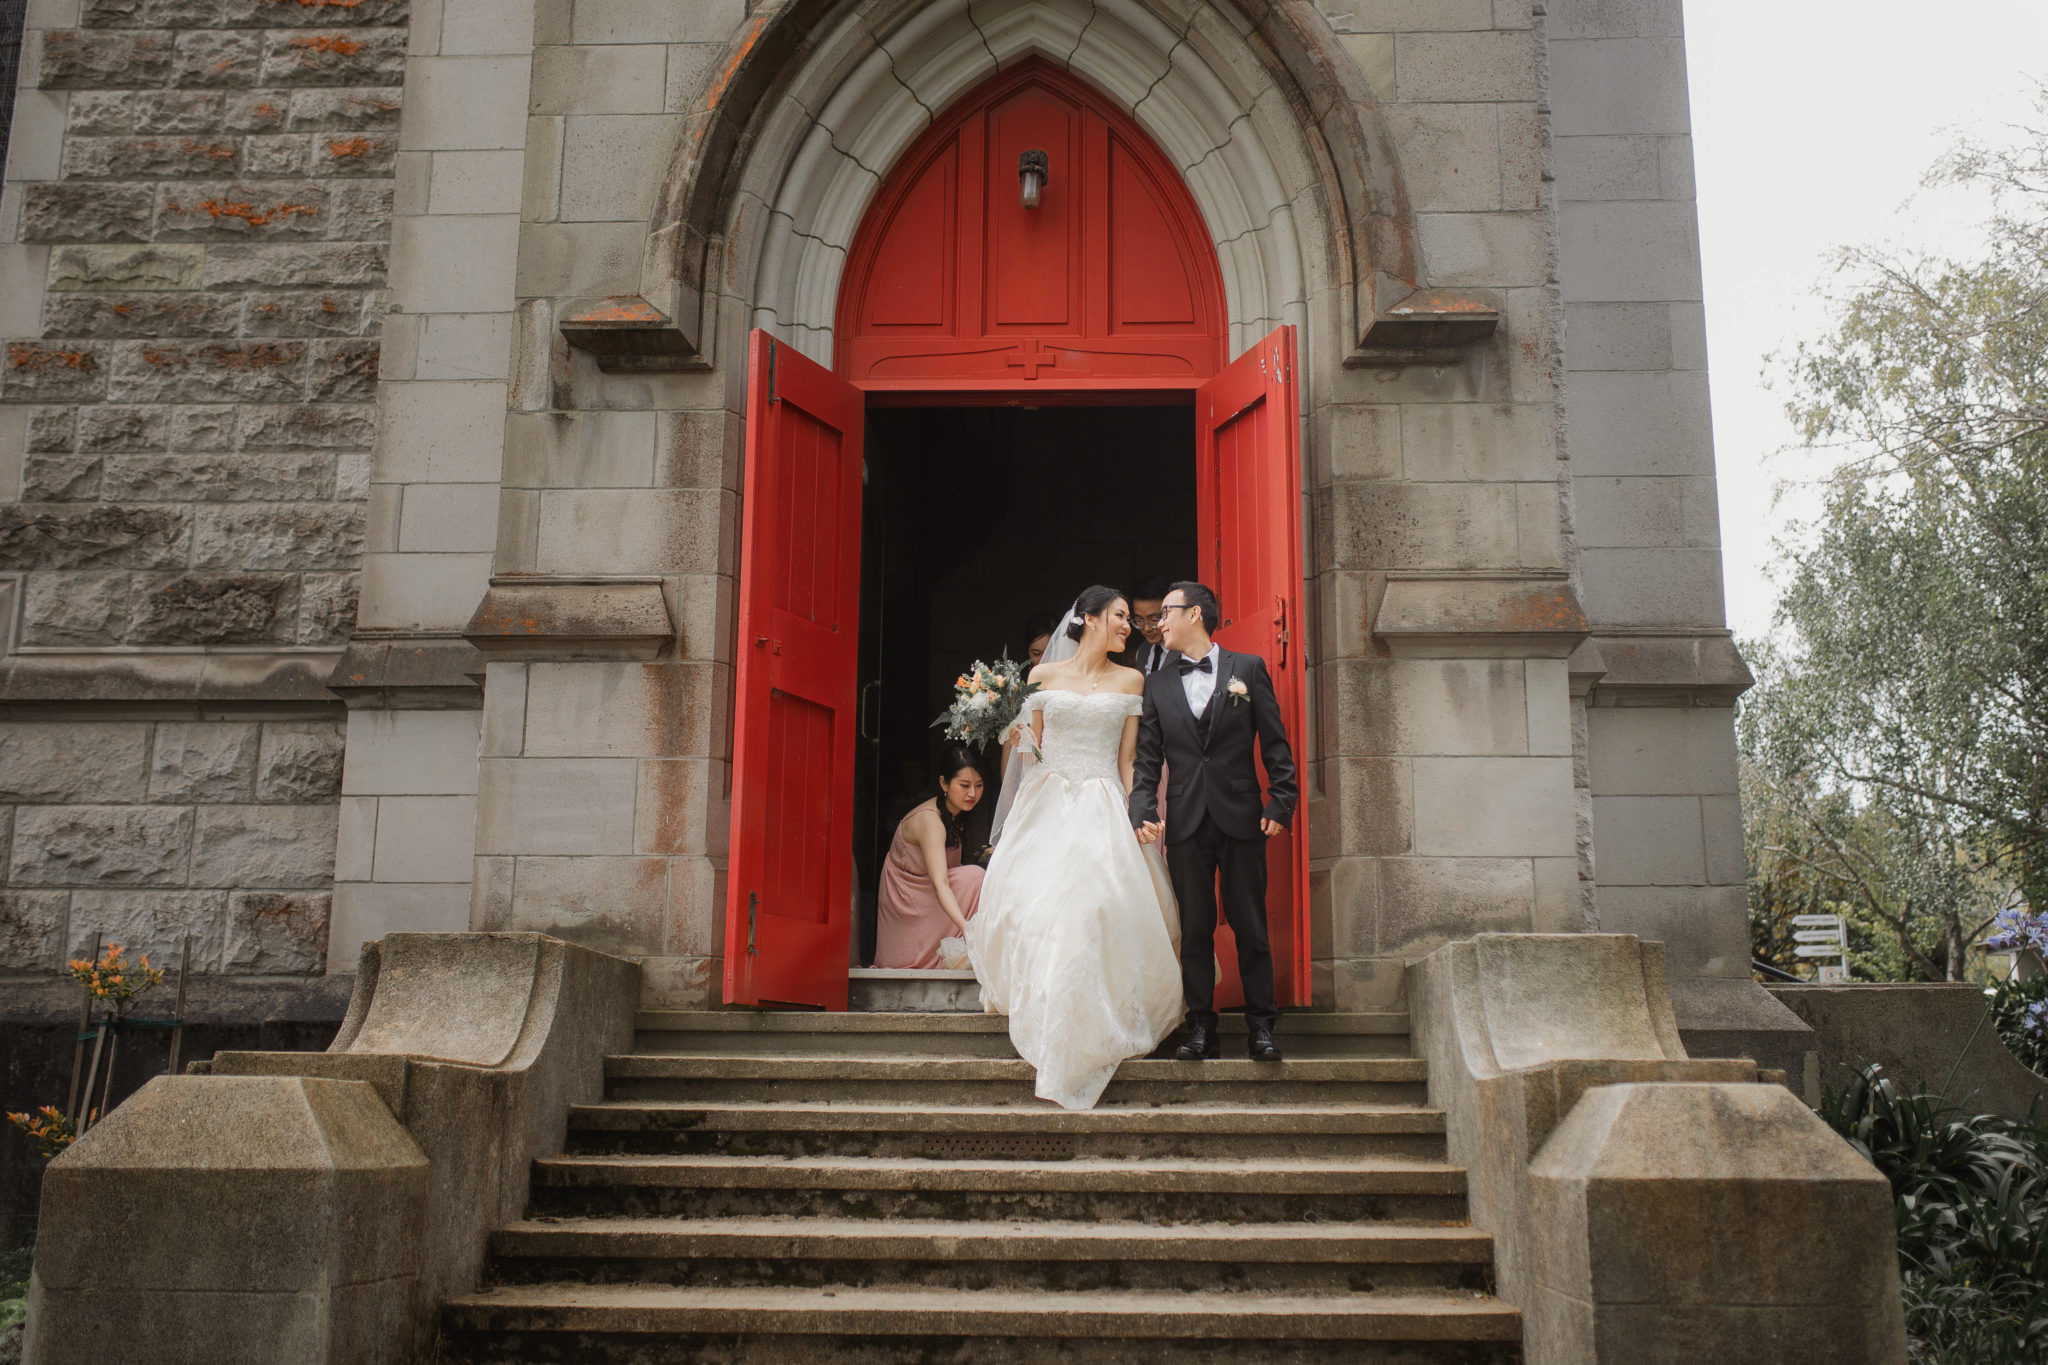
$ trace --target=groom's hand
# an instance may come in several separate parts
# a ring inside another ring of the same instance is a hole
[[[1285,826],[1274,820],[1261,818],[1260,827],[1263,835],[1269,838],[1281,833],[1285,832]]]
[[[1150,844],[1158,840],[1163,832],[1163,822],[1154,821],[1141,824],[1136,830],[1138,841],[1142,844]]]

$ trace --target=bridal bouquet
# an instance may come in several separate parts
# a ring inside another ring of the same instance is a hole
[[[1038,690],[1038,685],[1026,681],[1027,665],[1009,658],[1006,651],[994,664],[976,661],[970,670],[956,678],[954,703],[933,722],[934,729],[943,725],[947,736],[980,747],[1007,742],[1029,696]]]

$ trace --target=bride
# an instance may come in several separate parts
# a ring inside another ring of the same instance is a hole
[[[1166,869],[1155,851],[1138,843],[1127,814],[1143,680],[1140,672],[1110,662],[1130,632],[1128,603],[1116,590],[1097,585],[1078,598],[1030,679],[1041,687],[1026,703],[996,818],[999,841],[984,880],[978,912],[965,926],[970,956],[987,1012],[1007,1014],[1012,1044],[1037,1071],[1036,1094],[1072,1110],[1093,1107],[1121,1060],[1150,1053],[1180,1022],[1183,1010],[1177,940],[1178,914]]]

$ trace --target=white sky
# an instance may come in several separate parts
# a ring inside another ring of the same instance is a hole
[[[1810,477],[1814,466],[1802,456],[1777,454],[1794,441],[1782,397],[1762,383],[1766,355],[1823,333],[1826,314],[1814,291],[1831,273],[1833,251],[1840,245],[1887,242],[1939,254],[1948,245],[1967,255],[1976,205],[1919,189],[1921,175],[1964,130],[1988,140],[2029,112],[2034,79],[2048,79],[2048,0],[1687,0],[1686,22],[1729,624],[1742,636],[1762,634],[1768,625],[1776,594],[1766,572],[1774,556],[1772,542],[1812,500],[1794,493],[1772,510],[1772,490],[1781,480]]]

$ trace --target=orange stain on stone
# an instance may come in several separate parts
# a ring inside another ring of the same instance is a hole
[[[566,321],[574,322],[666,322],[666,316],[639,295],[610,296],[602,303],[574,315]]]
[[[267,210],[258,210],[252,203],[232,201],[206,200],[197,207],[215,219],[234,218],[247,222],[251,226],[264,226],[276,219],[297,216],[314,216],[319,210],[311,205],[289,204],[278,204]],[[178,205],[167,205],[174,211],[178,211]]]
[[[342,55],[353,55],[361,51],[362,43],[337,35],[326,35],[322,34],[291,39],[291,46],[314,52],[332,53]]]
[[[338,158],[347,157],[361,157],[371,150],[373,145],[369,137],[357,136],[344,140],[330,141],[328,147],[331,155]]]
[[[89,373],[97,368],[96,358],[89,352],[40,348],[21,343],[11,343],[8,348],[9,360],[15,368],[42,371],[57,369],[70,369]]]

